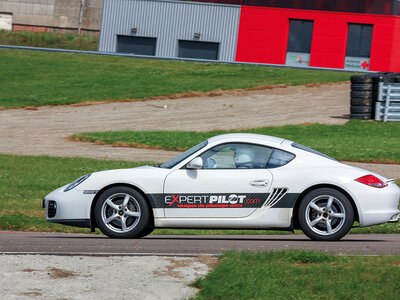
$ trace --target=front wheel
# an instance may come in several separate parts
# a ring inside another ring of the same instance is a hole
[[[142,232],[148,228],[150,212],[146,201],[141,194],[132,188],[121,186],[117,186],[107,190],[101,194],[95,206],[94,215],[99,229],[106,235],[112,238],[134,238],[139,237]]]
[[[299,224],[302,230],[307,236],[313,240],[330,241],[339,240],[348,233],[351,228],[354,221],[354,211],[349,199],[342,193],[334,189],[328,188],[321,188],[309,192],[301,201],[298,211],[298,218]]]

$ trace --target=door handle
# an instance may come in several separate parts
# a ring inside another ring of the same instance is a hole
[[[268,184],[268,180],[261,179],[263,180],[254,180],[249,182],[250,185],[255,186],[267,186]]]

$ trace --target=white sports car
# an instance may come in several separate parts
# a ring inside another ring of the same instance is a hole
[[[156,228],[265,229],[291,230],[299,228],[310,238],[316,240],[338,240],[348,233],[356,220],[361,227],[398,221],[400,213],[399,209],[400,189],[393,179],[388,179],[368,171],[344,164],[314,150],[288,140],[270,136],[250,134],[227,134],[210,138],[161,165],[96,172],[83,176],[75,181],[52,192],[43,199],[42,205],[46,210],[47,221],[68,225],[100,229],[106,235],[113,238],[136,238],[145,236]]]

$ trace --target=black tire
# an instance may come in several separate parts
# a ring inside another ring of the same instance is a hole
[[[354,113],[350,114],[351,119],[352,118],[364,120],[370,120],[372,117],[371,113]]]
[[[135,238],[141,238],[146,236],[153,232],[155,228],[154,227],[154,226],[149,225],[148,227],[144,229],[141,233],[134,237]]]
[[[358,106],[369,106],[373,105],[374,102],[372,98],[352,98],[351,101],[351,105]]]
[[[106,235],[111,238],[135,238],[137,237],[148,228],[150,221],[150,212],[146,201],[140,193],[133,189],[125,186],[115,186],[103,192],[96,203],[94,211],[94,215],[99,229]],[[106,220],[110,220],[107,223]],[[123,225],[124,222],[125,228]]]
[[[373,96],[373,92],[372,90],[370,91],[351,91],[351,98],[372,98]]]
[[[365,83],[361,84],[351,84],[351,90],[354,91],[372,91],[373,89],[373,84],[371,83]]]
[[[351,106],[350,108],[350,112],[353,114],[367,113],[371,114],[372,110],[372,106]]]
[[[392,76],[386,76],[383,78],[383,82],[386,83],[395,83],[396,81],[396,76],[390,75]]]
[[[355,75],[351,76],[351,83],[361,83],[359,84],[368,83],[372,83],[373,81],[372,77],[369,75]]]
[[[348,233],[352,226],[354,221],[354,213],[352,205],[349,199],[342,193],[337,190],[330,188],[319,188],[312,191],[305,195],[300,204],[297,213],[297,215],[300,227],[305,234],[312,240],[327,241],[332,241],[339,240]],[[333,199],[329,211],[327,211],[327,206],[329,202],[329,199]],[[320,209],[317,210],[310,206],[313,204]],[[330,225],[330,231],[328,225]]]
[[[371,74],[371,76],[373,80],[374,84],[376,84],[380,82],[384,82],[384,79],[387,78],[394,77],[392,76],[396,73],[388,72],[381,72],[379,73]]]

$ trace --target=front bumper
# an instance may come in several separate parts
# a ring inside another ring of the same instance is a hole
[[[91,206],[96,193],[86,193],[81,190],[74,189],[67,192],[64,192],[65,187],[61,187],[47,195],[42,201],[41,205],[46,211],[46,220],[49,222],[81,227],[91,227],[90,216],[91,218]]]

